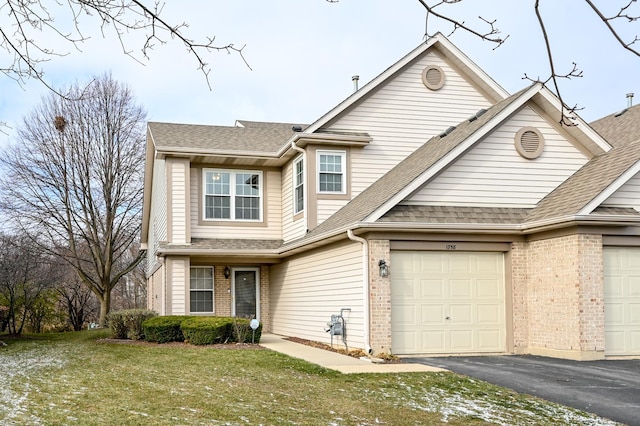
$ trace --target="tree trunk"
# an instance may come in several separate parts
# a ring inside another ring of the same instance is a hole
[[[100,298],[100,312],[99,323],[101,327],[106,327],[107,323],[106,318],[110,310],[111,298],[111,289],[104,291]]]

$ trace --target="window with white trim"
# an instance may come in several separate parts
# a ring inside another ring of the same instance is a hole
[[[298,214],[304,210],[304,169],[303,158],[302,156],[294,161],[293,166],[293,198],[294,214]]]
[[[262,171],[256,171],[205,169],[203,173],[204,185],[204,219],[260,221],[262,216]]]
[[[190,267],[190,313],[214,313],[214,272],[213,267]]]
[[[318,151],[317,155],[318,163],[318,192],[323,193],[337,193],[341,194],[345,193],[346,151]]]

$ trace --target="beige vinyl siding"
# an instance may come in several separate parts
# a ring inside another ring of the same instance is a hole
[[[165,263],[167,264],[168,276],[168,285],[170,297],[168,301],[168,315],[183,315],[187,314],[188,295],[187,291],[189,276],[190,261],[188,257],[167,257]]]
[[[351,308],[346,327],[349,347],[363,348],[363,274],[362,245],[350,242],[334,244],[311,252],[280,264],[271,267],[271,287],[270,291],[271,303],[272,332],[287,336],[296,336],[307,339],[329,343],[331,337],[324,329],[332,314],[339,314],[341,308]],[[342,342],[340,336],[334,336],[334,342]]]
[[[296,216],[296,220],[294,220],[294,213],[293,209],[294,205],[293,192],[293,162],[289,162],[283,169],[282,178],[282,223],[283,235],[282,237],[284,241],[290,241],[305,235],[306,231],[305,221],[302,213],[297,215]]]
[[[152,184],[152,197],[149,215],[148,246],[146,262],[146,267],[147,274],[150,274],[158,261],[156,255],[160,241],[167,241],[167,198],[166,175],[166,168],[165,161],[160,158],[155,160]]]
[[[640,174],[637,174],[631,178],[602,204],[603,206],[614,207],[632,207],[639,211],[640,211]]]
[[[170,239],[169,243],[180,244],[184,244],[189,242],[187,230],[188,223],[187,200],[187,187],[189,180],[189,160],[167,159],[168,172],[170,179],[169,183],[171,204],[170,209]]]
[[[550,124],[531,108],[526,106],[447,169],[407,200],[403,200],[403,204],[515,207],[532,207],[586,163],[588,159]],[[520,156],[515,149],[514,140],[516,132],[526,126],[533,126],[543,133],[545,143],[544,150],[541,156],[534,160],[528,160]]]
[[[492,103],[437,54],[432,51],[391,80],[365,100],[350,110],[331,125],[330,129],[345,129],[356,132],[367,132],[374,140],[364,149],[351,150],[352,197],[356,196],[408,155],[432,137],[439,134],[452,125],[456,125],[474,114],[480,109],[489,107]],[[446,80],[443,88],[433,92],[423,85],[421,74],[426,65],[439,65],[446,74]]]
[[[249,222],[235,221],[222,222],[214,225],[199,221],[203,201],[199,189],[201,182],[201,176],[198,169],[192,168],[190,174],[190,196],[191,238],[221,238],[276,239],[282,239],[282,193],[281,172],[272,170],[264,171],[263,175],[266,186],[263,190],[263,207],[264,223]]]
[[[317,224],[321,223],[338,210],[346,204],[347,204],[349,200],[317,200]]]

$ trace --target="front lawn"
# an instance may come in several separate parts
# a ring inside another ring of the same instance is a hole
[[[33,425],[376,425],[475,425],[482,424],[523,425],[604,425],[615,424],[594,416],[451,373],[364,374],[345,375],[267,350],[247,349],[225,349],[179,345],[118,344],[96,340],[108,336],[108,331],[97,330],[84,332],[30,336],[20,339],[10,339],[0,336],[9,345],[0,349],[0,424]]]

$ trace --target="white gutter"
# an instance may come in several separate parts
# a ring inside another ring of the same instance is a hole
[[[302,148],[298,147],[295,140],[291,140],[291,148],[295,151],[299,152],[302,156],[303,172],[303,211],[304,227],[305,231],[309,229],[307,220],[308,202],[308,197],[307,195],[308,187],[306,179],[307,175],[307,158],[306,151]],[[292,163],[292,176],[293,203],[294,215],[295,213],[295,205],[296,201],[295,196],[295,180],[296,176],[295,163]]]
[[[364,333],[363,335],[365,346],[365,351],[368,355],[372,353],[372,349],[370,345],[370,304],[369,297],[370,299],[369,278],[369,251],[367,239],[355,236],[352,229],[348,229],[347,234],[348,238],[353,241],[362,243],[363,257],[363,294],[364,298],[363,303],[363,329]]]

